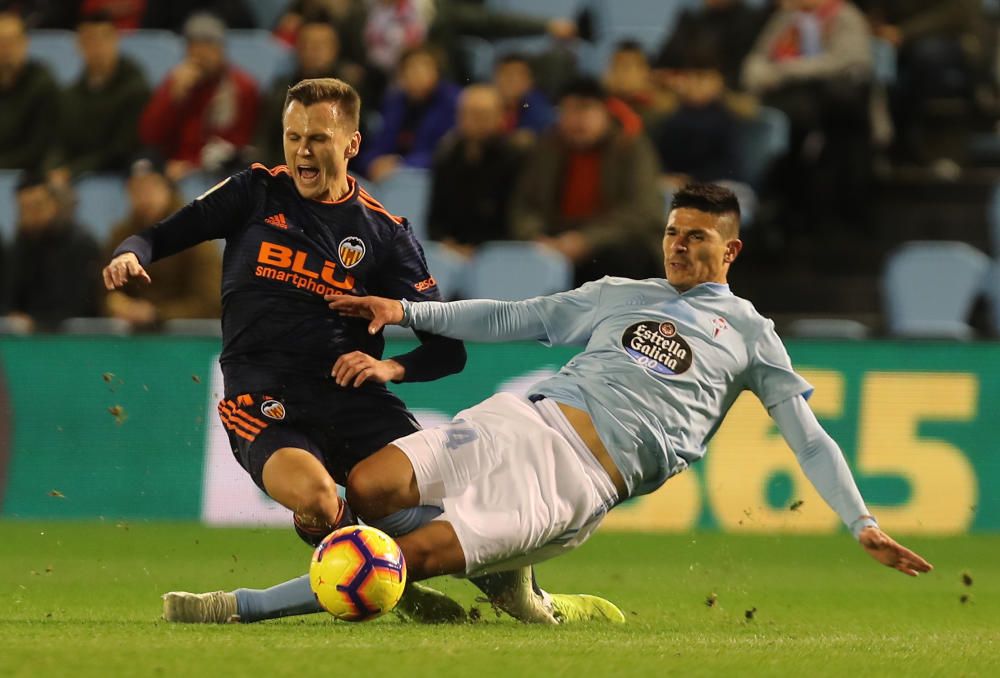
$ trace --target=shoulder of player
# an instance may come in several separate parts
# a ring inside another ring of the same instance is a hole
[[[392,213],[379,201],[364,188],[359,183],[356,187],[356,203],[367,217],[371,219],[377,224],[389,227],[394,230],[400,227],[408,228],[409,224],[406,218]]]

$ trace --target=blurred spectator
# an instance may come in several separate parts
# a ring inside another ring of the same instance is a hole
[[[138,121],[150,93],[142,71],[129,59],[119,54],[117,31],[108,14],[102,12],[84,16],[77,27],[77,40],[84,67],[80,79],[63,93],[59,109],[59,128],[46,165],[50,172],[50,179],[63,184],[81,173],[124,170],[138,148]]]
[[[655,153],[648,139],[641,134],[624,132],[607,108],[606,93],[597,81],[582,79],[571,84],[559,100],[557,124],[540,141],[520,174],[512,204],[512,235],[517,239],[538,241],[559,251],[574,263],[578,284],[607,274],[641,278],[657,274],[664,218],[663,197],[657,187],[658,168]]]
[[[870,89],[872,76],[871,37],[866,20],[857,8],[845,0],[785,0],[781,9],[771,17],[743,66],[743,82],[748,90],[760,96],[765,104],[785,111],[791,122],[790,153],[779,166],[774,184],[782,187],[786,213],[783,224],[793,231],[807,232],[810,228],[849,225],[863,228],[871,167]]]
[[[248,29],[256,27],[253,15],[244,0],[147,0],[147,7],[143,22],[143,28],[165,29],[181,33],[190,18],[196,14],[209,13],[217,17],[228,27],[238,29]]]
[[[281,124],[287,88],[303,79],[333,77],[349,83],[360,93],[365,91],[365,71],[361,66],[339,59],[340,43],[338,35],[333,25],[319,16],[307,18],[298,30],[295,47],[296,64],[293,73],[279,75],[262,98],[260,119],[258,123],[255,146],[258,151],[258,159],[271,166],[284,163],[284,156]],[[362,94],[362,99],[367,105],[368,101]]]
[[[646,130],[654,129],[667,110],[675,107],[675,102],[669,93],[657,85],[652,76],[652,71],[647,57],[638,41],[626,40],[618,44],[612,54],[604,75],[604,84],[610,94],[625,103],[640,116]]]
[[[374,0],[370,5],[364,31],[365,46],[369,64],[382,73],[387,81],[390,74],[395,72],[403,53],[423,44],[427,33],[427,19],[418,0]]]
[[[577,21],[571,17],[544,18],[508,12],[499,11],[486,0],[435,0],[433,20],[430,29],[429,41],[444,52],[450,76],[460,82],[467,82],[472,78],[461,43],[461,36],[474,36],[489,40],[540,35],[547,35],[560,42],[573,40],[579,34]]]
[[[720,71],[708,68],[677,71],[671,77],[671,86],[677,97],[676,107],[661,119],[651,132],[662,166],[667,175],[670,189],[676,190],[691,182],[712,182],[724,179],[739,179],[742,166],[739,151],[739,135],[740,117],[727,103],[723,77]]]
[[[18,14],[22,18],[29,29],[72,29],[77,19],[79,0],[0,0],[0,13],[11,12]]]
[[[8,315],[23,318],[35,329],[54,330],[66,318],[94,316],[97,310],[97,284],[100,268],[98,247],[94,239],[71,220],[62,216],[58,199],[52,186],[46,183],[42,175],[25,172],[15,189],[18,209],[18,224],[7,270]]]
[[[142,28],[147,5],[156,0],[83,0],[80,4],[80,18],[100,12],[107,13],[115,28],[121,31],[127,31]]]
[[[225,25],[215,17],[205,14],[191,16],[186,24],[184,32],[187,42],[187,52],[184,60],[172,70],[154,93],[142,115],[139,128],[141,141],[168,158],[167,173],[174,181],[200,167],[210,171],[217,171],[235,160],[242,148],[250,143],[257,117],[258,97],[256,85],[250,75],[227,63],[225,52]]]
[[[0,16],[0,169],[39,168],[44,160],[52,130],[58,99],[58,90],[48,70],[33,59],[28,59],[28,38],[23,21],[17,14],[3,12]]]
[[[462,93],[459,101],[457,127],[442,139],[434,159],[430,208],[428,218],[430,237],[466,256],[472,256],[475,246],[487,241],[509,239],[508,216],[510,198],[520,165],[521,153],[503,133],[503,111],[500,95],[494,87],[486,85],[469,85]]]
[[[148,329],[163,321],[178,318],[218,318],[221,311],[218,291],[221,273],[221,255],[215,243],[205,242],[150,265],[148,271],[155,284],[149,286],[141,281],[132,281],[125,288],[108,293],[104,301],[105,315],[126,320],[136,329]],[[127,186],[130,209],[129,215],[115,226],[108,238],[103,260],[109,261],[115,245],[172,214],[183,206],[183,201],[175,185],[148,160],[139,160],[133,166]]]
[[[401,166],[426,168],[430,166],[437,143],[454,125],[459,88],[453,83],[442,79],[437,59],[431,48],[421,47],[407,51],[400,59],[396,86],[387,93],[382,110],[382,128],[365,150],[363,145],[364,158],[360,168],[375,182],[385,179]]]
[[[691,66],[690,59],[691,49],[695,48],[717,54],[720,60],[719,67],[728,89],[739,89],[741,68],[764,24],[768,14],[764,10],[750,7],[742,0],[703,0],[695,7],[686,8],[681,14],[677,23],[665,42],[655,62],[656,68],[681,69]]]
[[[896,151],[904,160],[924,160],[926,152],[922,144],[925,104],[929,99],[951,97],[972,100],[974,87],[983,68],[986,52],[982,0],[869,0],[861,5],[866,9],[875,34],[897,48],[897,78],[891,89],[891,109],[896,135]]]
[[[501,98],[503,109],[503,128],[519,146],[527,147],[543,132],[550,126],[555,116],[553,108],[546,95],[536,88],[532,66],[526,55],[515,53],[510,53],[499,58],[494,69],[494,83]]]
[[[367,62],[363,37],[368,7],[367,3],[359,0],[292,0],[274,28],[274,34],[276,38],[285,42],[289,45],[295,45],[299,29],[306,22],[307,18],[322,15],[329,17],[341,40],[341,53],[344,59],[363,65]]]

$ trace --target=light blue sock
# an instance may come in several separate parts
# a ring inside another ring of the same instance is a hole
[[[242,623],[246,623],[291,616],[322,612],[323,608],[319,605],[311,588],[308,574],[262,590],[248,589],[238,589],[234,591],[237,601],[237,611]]]
[[[390,536],[395,538],[409,533],[426,524],[444,512],[440,507],[427,505],[423,505],[401,510],[381,519],[367,522],[368,524],[381,530]]]

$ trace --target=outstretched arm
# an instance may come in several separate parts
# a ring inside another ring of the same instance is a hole
[[[331,309],[350,317],[360,317],[370,320],[369,332],[375,334],[387,325],[401,325],[432,333],[469,341],[499,341],[515,339],[546,339],[545,326],[538,314],[521,302],[478,300],[454,302],[425,302],[413,303],[406,300],[395,300],[378,297],[355,297],[344,295],[331,295],[326,297]]]
[[[863,548],[877,561],[911,576],[930,571],[933,567],[919,555],[897,543],[880,529],[866,507],[838,445],[823,429],[803,396],[797,395],[770,407],[769,413],[775,421],[786,441],[793,450],[804,473],[823,498],[848,526]]]

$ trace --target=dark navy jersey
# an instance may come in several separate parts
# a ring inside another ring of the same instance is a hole
[[[391,214],[350,177],[350,192],[339,201],[323,202],[301,197],[285,165],[270,169],[256,163],[249,169],[235,174],[160,223],[123,242],[114,253],[134,252],[143,266],[209,239],[226,239],[222,280],[223,349],[220,361],[229,395],[329,378],[331,367],[340,355],[357,350],[381,359],[384,348],[383,335],[369,335],[366,320],[342,317],[327,307],[323,294],[367,294],[418,301],[441,299],[438,289],[426,265],[424,254],[405,219]],[[422,346],[396,359],[406,368],[405,381],[433,380],[462,369],[465,361],[464,345],[454,340],[418,333]],[[369,382],[363,388],[385,388]]]

